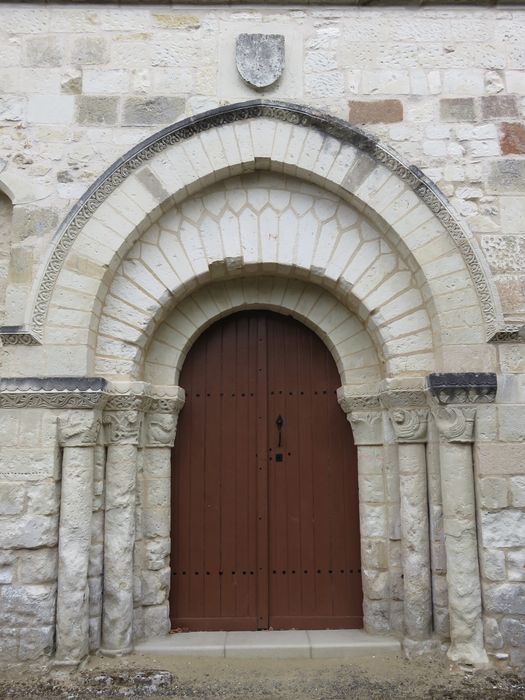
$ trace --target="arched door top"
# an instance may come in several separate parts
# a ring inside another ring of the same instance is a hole
[[[464,227],[438,188],[415,167],[406,165],[393,151],[379,144],[375,138],[339,119],[303,106],[262,100],[256,100],[219,108],[181,121],[148,138],[117,161],[96,181],[70,212],[57,232],[53,249],[38,281],[28,322],[35,337],[41,339],[53,295],[66,285],[61,278],[71,276],[67,259],[71,250],[75,251],[74,258],[90,259],[91,279],[98,279],[97,293],[107,285],[118,262],[141,233],[168,207],[215,181],[249,170],[266,169],[296,175],[347,197],[352,204],[382,222],[382,226],[392,229],[410,250],[414,230],[432,228],[429,238],[442,235],[449,240],[449,248],[456,257],[456,274],[465,276],[466,283],[473,288],[483,320],[484,336],[489,340],[500,328],[502,318],[496,293],[475,240]],[[424,271],[425,260],[417,261]],[[90,313],[96,312],[94,300]],[[441,246],[437,257],[444,253]]]

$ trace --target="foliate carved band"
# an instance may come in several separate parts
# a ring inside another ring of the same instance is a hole
[[[485,403],[491,403],[495,401],[497,389],[497,378],[495,373],[470,373],[436,373],[428,375],[428,386],[430,394],[442,405],[454,404]]]
[[[107,381],[102,378],[76,377],[49,377],[45,378],[31,377],[24,377],[20,378],[0,378],[0,408],[15,408],[86,409],[100,407],[105,403]]]
[[[352,411],[359,410],[379,410],[381,407],[378,394],[374,387],[366,387],[371,390],[369,394],[362,391],[357,394],[356,388],[350,385],[344,385],[337,389],[337,400],[343,411],[347,414]]]
[[[395,434],[398,442],[425,442],[427,437],[428,409],[421,408],[417,409],[404,409],[399,408],[392,409],[389,413]]]
[[[100,414],[90,411],[74,411],[59,417],[58,421],[59,439],[60,444],[64,447],[92,447],[96,445],[101,423],[101,419]]]
[[[103,422],[106,427],[106,439],[108,445],[137,445],[139,444],[142,421],[142,414],[140,411],[128,410],[104,412]]]
[[[440,440],[448,442],[468,443],[473,442],[473,433],[476,409],[473,407],[441,406],[432,410],[432,412],[439,431]]]

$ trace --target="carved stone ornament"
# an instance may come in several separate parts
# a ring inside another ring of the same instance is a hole
[[[428,386],[431,395],[442,405],[472,403],[478,404],[483,403],[493,403],[496,397],[497,387],[497,378],[495,373],[467,373],[436,373],[428,375]]]
[[[481,305],[488,339],[504,340],[507,328],[501,326],[502,317],[498,306],[496,292],[482,256],[476,244],[465,232],[446,199],[433,183],[416,167],[408,165],[390,149],[382,147],[375,138],[344,121],[314,109],[281,102],[258,100],[224,106],[199,115],[194,115],[159,132],[135,147],[107,169],[78,202],[62,223],[55,237],[55,246],[39,280],[33,306],[31,333],[39,338],[42,334],[50,300],[64,261],[80,232],[96,211],[122,182],[140,167],[163,151],[202,132],[236,122],[259,118],[272,119],[289,124],[312,128],[341,141],[352,145],[386,167],[410,187],[438,218],[456,244],[467,265]],[[519,333],[512,326],[512,338],[518,338]]]
[[[237,69],[243,80],[255,89],[259,89],[271,86],[280,78],[284,70],[285,50],[285,39],[283,35],[277,34],[250,34],[244,33],[237,36],[235,51]]]
[[[390,410],[389,414],[393,427],[398,442],[425,442],[427,437],[428,409],[421,408],[417,409],[405,409],[398,408]]]
[[[175,439],[178,416],[178,414],[158,413],[148,413],[146,417],[146,447],[169,447],[173,446]]]
[[[107,381],[102,378],[76,377],[54,377],[42,378],[29,377],[25,378],[0,378],[0,408],[17,408],[84,409],[101,407],[106,400]]]
[[[382,416],[382,411],[352,411],[346,415],[351,424],[353,433],[354,441],[355,445],[379,445],[383,443]]]
[[[371,390],[371,393],[364,393],[360,388],[361,393],[357,393],[355,388],[349,385],[343,385],[337,389],[337,400],[343,411],[348,414],[350,411],[359,410],[380,410],[381,406],[378,394]],[[372,389],[372,387],[367,387],[367,389]]]
[[[476,409],[475,407],[441,406],[432,411],[439,433],[440,440],[448,442],[468,443],[473,442],[473,433]]]
[[[138,445],[139,443],[143,416],[140,411],[128,410],[104,411],[103,422],[107,429],[106,436],[107,444],[112,445]]]
[[[182,387],[174,386],[156,386],[151,388],[148,394],[150,400],[148,410],[152,413],[178,414],[184,405],[185,401],[185,392]]]
[[[64,447],[92,447],[96,445],[101,422],[100,414],[89,411],[74,411],[59,417],[58,421],[59,437],[60,444]]]

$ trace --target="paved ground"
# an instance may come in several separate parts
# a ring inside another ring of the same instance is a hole
[[[133,698],[144,697],[203,700],[267,700],[274,698],[281,700],[392,700],[427,698],[431,700],[495,700],[525,698],[525,679],[492,671],[473,675],[462,672],[453,672],[444,660],[420,660],[408,662],[399,655],[360,658],[345,662],[339,659],[273,659],[183,658],[136,654],[119,660],[93,657],[86,668],[66,681],[35,673],[33,677],[12,673],[0,679],[0,698],[12,700],[24,698],[35,700],[61,699],[74,700],[88,698]]]

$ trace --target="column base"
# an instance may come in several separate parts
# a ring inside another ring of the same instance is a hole
[[[447,657],[461,668],[466,670],[489,668],[490,664],[489,659],[484,648],[479,646],[466,643],[456,644],[452,643],[447,652]]]
[[[101,647],[98,651],[101,655],[111,657],[119,657],[127,655],[133,653],[134,647],[130,646],[122,649],[107,649]]]

